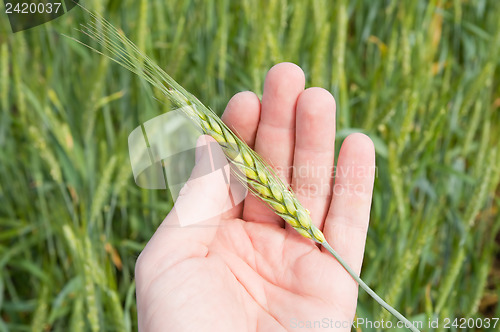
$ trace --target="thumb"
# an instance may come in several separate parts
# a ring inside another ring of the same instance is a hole
[[[141,254],[141,261],[150,263],[143,263],[142,266],[155,266],[160,263],[163,268],[167,268],[183,260],[194,257],[204,257],[207,253],[207,247],[212,241],[215,236],[224,207],[228,198],[229,166],[221,149],[214,139],[208,136],[202,136],[197,140],[196,155],[196,163],[189,179],[182,189],[171,211],[156,231]]]
[[[177,222],[182,227],[201,223],[206,226],[210,224],[216,225],[220,219],[228,200],[230,177],[230,168],[226,158],[219,145],[212,137],[204,135],[199,138],[197,142],[195,159],[196,163],[189,179],[179,193],[179,196],[173,208],[173,212],[177,218]]]

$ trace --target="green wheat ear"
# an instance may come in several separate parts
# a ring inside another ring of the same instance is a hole
[[[325,247],[339,262],[358,284],[373,297],[376,301],[409,327],[413,331],[419,331],[408,320],[379,297],[374,291],[369,288],[335,251],[326,240],[322,232],[313,224],[308,210],[304,208],[288,185],[284,183],[274,171],[272,167],[227,127],[215,113],[204,105],[194,96],[188,92],[159,67],[155,62],[137,48],[123,33],[102,17],[89,11],[80,5],[82,9],[89,13],[90,21],[79,30],[100,44],[102,52],[74,38],[70,38],[102,55],[107,57],[144,79],[166,96],[172,103],[182,109],[187,116],[200,128],[203,133],[211,136],[218,142],[227,158],[233,166],[233,173],[254,195],[260,199],[304,237],[311,239]]]

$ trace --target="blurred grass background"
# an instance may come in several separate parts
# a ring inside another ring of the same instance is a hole
[[[474,0],[391,1],[263,0],[105,1],[87,0],[84,5],[108,18],[199,99],[220,114],[232,94],[247,89],[261,94],[265,72],[277,62],[290,61],[299,64],[306,72],[307,86],[321,86],[330,90],[337,100],[339,141],[353,131],[363,131],[376,142],[378,171],[362,278],[390,303],[412,319],[500,317],[499,192],[500,87],[499,83],[500,1]],[[60,33],[82,38],[74,29],[86,19],[79,8],[57,20],[25,32],[0,35],[0,331],[136,331],[134,267],[136,257],[173,204],[167,192],[140,189],[134,184],[128,159],[127,136],[136,126],[164,112],[166,108],[152,99],[153,91],[129,72],[64,37]],[[373,320],[391,318],[361,290],[357,315]],[[0,20],[2,31],[9,30],[4,13]]]

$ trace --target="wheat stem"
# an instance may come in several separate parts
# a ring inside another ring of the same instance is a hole
[[[323,247],[327,249],[361,287],[363,289],[383,307],[402,322],[405,323],[405,327],[415,332],[419,332],[419,330],[407,319],[400,313],[392,307],[381,298],[358,276],[342,258],[330,245],[326,240],[323,244],[322,242]]]

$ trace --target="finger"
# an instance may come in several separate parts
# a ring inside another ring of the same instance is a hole
[[[352,134],[346,138],[342,145],[339,155],[336,172],[331,205],[324,226],[324,233],[327,240],[352,269],[359,274],[362,262],[369,220],[375,170],[375,153],[373,144],[370,138],[363,134]],[[344,278],[343,283],[347,291],[357,287],[356,283],[346,272],[342,271]],[[338,269],[343,270],[339,263]],[[326,252],[325,248],[321,249]]]
[[[310,212],[313,223],[321,229],[330,204],[333,180],[335,137],[335,101],[333,97],[327,90],[320,88],[309,88],[300,95],[297,103],[296,128],[296,138],[293,167],[292,187],[299,200]]]
[[[253,92],[245,91],[236,94],[231,98],[222,116],[222,119],[226,125],[251,147],[254,147],[257,128],[259,122],[261,106],[259,98]]]
[[[304,90],[305,80],[303,71],[296,65],[289,63],[281,63],[270,69],[265,80],[260,119],[255,142],[255,150],[274,167],[280,177],[289,184],[291,177],[290,169],[292,165],[295,135],[295,109],[298,96]],[[243,214],[244,219],[258,222],[271,223],[284,226],[283,220],[273,212],[263,203],[253,196],[249,196],[245,202]]]
[[[248,91],[244,91],[236,94],[231,98],[221,118],[227,126],[252,148],[254,147],[257,128],[259,122],[261,106],[260,101],[255,93]],[[223,214],[223,219],[236,218],[242,218],[243,202],[248,193],[247,189],[231,174],[231,181],[230,196],[233,197],[234,208],[229,210]]]
[[[196,157],[197,161],[190,178],[181,190],[173,208],[159,227],[141,254],[142,267],[146,266],[146,270],[159,266],[166,268],[189,257],[204,257],[207,252],[207,246],[212,242],[218,227],[222,212],[227,208],[228,200],[228,187],[229,167],[222,151],[214,139],[208,136],[201,136],[197,141]],[[220,163],[225,163],[226,167],[220,168]]]

